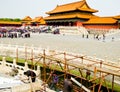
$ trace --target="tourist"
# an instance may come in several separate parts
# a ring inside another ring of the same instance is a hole
[[[26,70],[28,71],[24,72],[24,75],[28,76],[26,77],[31,77],[32,82],[35,82],[36,78],[36,73],[31,70]]]
[[[57,87],[59,79],[57,74],[54,73],[53,76],[52,81],[50,85],[50,89],[55,89],[53,90],[57,91]]]
[[[86,36],[87,40],[89,37],[88,33]]]
[[[18,69],[14,66],[13,66],[10,73],[11,76],[16,76],[18,73]]]
[[[63,87],[63,92],[72,92],[73,90],[73,85],[71,80],[71,76],[69,75],[67,79],[64,80]]]
[[[105,38],[106,38],[105,34],[103,34],[103,42],[105,42]]]
[[[87,70],[86,73],[86,79],[89,78],[90,80],[90,74],[91,76],[90,70]]]
[[[82,34],[82,38],[84,38],[84,34]]]
[[[112,37],[112,41],[114,41],[114,37]]]

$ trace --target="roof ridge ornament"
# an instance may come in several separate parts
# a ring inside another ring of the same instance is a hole
[[[58,5],[58,3],[56,7],[60,6]]]

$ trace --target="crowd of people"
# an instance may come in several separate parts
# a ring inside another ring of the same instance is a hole
[[[28,38],[30,37],[30,33],[49,33],[56,34],[60,34],[60,32],[58,28],[53,26],[41,26],[39,27],[0,27],[0,38],[7,38],[5,37],[12,38],[17,38],[21,37]]]
[[[30,37],[30,33],[29,30],[20,28],[0,28],[0,37],[3,38],[7,38],[5,37],[11,38],[15,38],[22,37],[26,38]]]

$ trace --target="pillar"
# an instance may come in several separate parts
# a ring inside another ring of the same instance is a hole
[[[2,65],[3,67],[6,66],[6,58],[4,56],[2,59]]]
[[[28,69],[28,64],[29,63],[25,62],[24,71],[27,71]]]
[[[45,50],[47,55],[49,55],[49,45],[46,50]]]
[[[13,59],[13,66],[17,67],[16,66],[17,64],[16,63],[16,59]]]
[[[37,66],[37,72],[36,72],[40,79],[41,79],[41,71],[40,66]]]

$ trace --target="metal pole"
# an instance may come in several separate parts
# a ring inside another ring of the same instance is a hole
[[[100,68],[102,68],[102,60],[100,63]],[[100,71],[100,77],[102,77],[102,73]],[[100,83],[100,78],[99,81]]]
[[[27,47],[25,45],[25,63],[27,60]]]
[[[112,77],[112,92],[114,92],[114,89],[113,91],[114,87],[114,74]]]
[[[72,77],[71,76],[71,80],[83,89],[87,92],[92,92],[90,90],[80,83]]]
[[[18,61],[18,46],[16,49],[16,64]]]
[[[64,72],[65,70],[64,80],[66,78],[67,68],[67,62],[66,57],[66,53],[64,51]]]
[[[44,82],[46,82],[46,67],[45,58],[46,54],[45,53],[45,48],[43,51],[43,68],[44,78]]]
[[[31,50],[31,69],[33,69],[33,47]]]
[[[97,70],[95,66],[94,71],[94,79],[95,81],[96,77]],[[94,92],[95,88],[95,84],[93,84],[93,91],[91,92]]]

